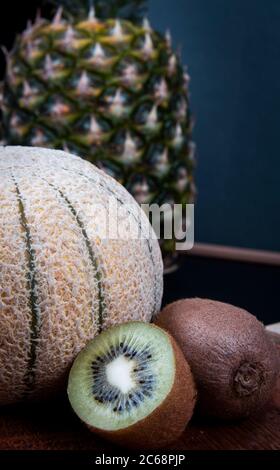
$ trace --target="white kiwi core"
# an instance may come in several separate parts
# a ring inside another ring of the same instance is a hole
[[[133,381],[132,372],[135,365],[135,361],[130,361],[123,356],[119,356],[106,366],[106,376],[108,383],[117,388],[124,394],[128,393],[131,390],[136,386],[134,379]]]

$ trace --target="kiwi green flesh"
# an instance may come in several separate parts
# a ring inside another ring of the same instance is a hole
[[[150,415],[165,399],[171,391],[175,378],[175,360],[174,351],[168,335],[163,331],[155,326],[139,322],[130,322],[107,330],[90,342],[87,346],[78,356],[74,363],[69,376],[68,389],[68,396],[72,407],[81,420],[91,427],[102,430],[111,431],[117,431],[129,427]]]

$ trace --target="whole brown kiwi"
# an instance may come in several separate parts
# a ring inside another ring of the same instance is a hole
[[[223,303],[206,299],[195,298],[178,301],[167,306],[159,315],[155,323],[170,332],[181,347],[194,375],[198,390],[198,409],[202,414],[218,417],[224,419],[237,419],[249,416],[264,407],[271,398],[276,383],[278,372],[277,352],[267,335],[264,326],[253,315],[242,309]]]

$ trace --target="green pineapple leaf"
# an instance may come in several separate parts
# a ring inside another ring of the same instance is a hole
[[[62,6],[66,15],[76,19],[79,18],[86,18],[91,7],[94,7],[97,17],[101,19],[116,18],[121,18],[133,21],[140,21],[144,17],[147,10],[147,6],[148,0],[46,0],[47,3],[50,3],[58,7]]]

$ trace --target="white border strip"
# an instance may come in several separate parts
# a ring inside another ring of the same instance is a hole
[[[231,260],[242,262],[262,264],[269,265],[280,266],[280,252],[274,252],[248,249],[244,248],[236,248],[234,247],[217,245],[200,243],[196,243],[193,249],[188,252],[188,255]]]
[[[276,333],[280,335],[280,328],[280,323],[275,324],[271,325],[270,325],[266,327],[267,331],[271,332],[272,333]],[[280,337],[279,335],[279,340],[280,338]]]

